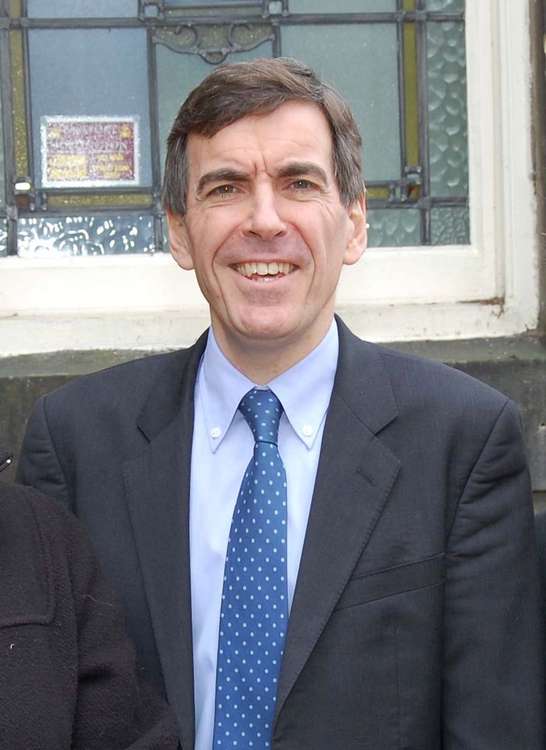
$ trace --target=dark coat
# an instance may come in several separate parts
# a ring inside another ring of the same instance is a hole
[[[105,583],[89,545],[76,520],[60,505],[29,489],[0,482],[0,747],[4,750],[105,750],[174,750],[178,745],[174,721],[167,707],[147,690],[140,689],[137,683],[133,648],[125,634],[124,616],[118,603]]]
[[[517,410],[505,396],[453,369],[359,341],[340,323],[340,357],[326,421],[316,482],[290,619],[278,691],[272,750],[543,750],[543,684],[542,629],[529,481]],[[194,725],[189,538],[189,502],[194,382],[204,343],[203,339],[190,349],[136,361],[74,381],[39,401],[29,422],[19,472],[20,478],[61,498],[84,520],[108,573],[124,600],[142,664],[164,686],[178,717],[184,750],[194,748]]]

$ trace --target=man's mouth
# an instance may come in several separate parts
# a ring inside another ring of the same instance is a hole
[[[264,281],[268,278],[279,278],[289,274],[297,268],[292,264],[287,262],[246,262],[235,264],[233,267],[236,271],[247,278],[252,278],[261,277]]]

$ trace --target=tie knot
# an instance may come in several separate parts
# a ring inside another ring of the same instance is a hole
[[[279,400],[272,391],[268,389],[265,390],[253,389],[244,396],[239,405],[239,409],[247,422],[253,434],[255,442],[264,442],[277,444],[279,423],[283,409]]]

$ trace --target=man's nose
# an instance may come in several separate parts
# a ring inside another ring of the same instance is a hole
[[[286,229],[286,225],[279,212],[277,200],[273,189],[268,186],[261,186],[254,194],[249,209],[249,214],[244,222],[243,231],[247,234],[265,240],[270,240],[285,233]]]

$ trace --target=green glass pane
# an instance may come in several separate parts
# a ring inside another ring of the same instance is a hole
[[[41,128],[49,117],[84,118],[97,122],[109,117],[128,118],[136,150],[132,154],[134,185],[151,185],[151,168],[146,33],[144,29],[31,29],[29,35],[30,86],[36,180],[37,186],[42,184],[42,160],[45,154],[41,140]],[[85,125],[74,126],[74,140],[80,128],[81,144],[74,143],[74,159],[87,159],[91,150],[95,160],[97,150],[104,149],[106,163],[115,164],[111,157],[117,143],[108,143],[105,124],[97,126],[98,141],[92,146]],[[69,154],[63,157],[68,165]],[[111,185],[117,184],[113,177]]]
[[[425,9],[429,11],[456,12],[464,12],[465,0],[426,0],[425,5]]]
[[[431,244],[436,245],[470,244],[469,212],[467,207],[448,207],[442,208],[438,207],[431,210]]]
[[[431,194],[437,197],[466,196],[468,192],[468,165],[467,120],[465,45],[464,28],[462,22],[434,22],[427,24],[427,75]]]
[[[95,18],[106,17],[136,17],[138,13],[138,0],[27,0],[27,17],[42,18],[62,18],[85,17]]]
[[[367,215],[370,226],[368,232],[368,247],[378,247],[385,246],[389,247],[414,246],[420,245],[420,212],[416,209],[369,209]]]
[[[349,101],[361,130],[363,141],[363,171],[366,181],[387,181],[400,178],[400,118],[398,102],[397,36],[395,24],[348,25],[328,25],[282,26],[282,54],[301,59],[313,67],[322,78],[335,86]]]
[[[4,257],[7,256],[7,220],[3,218],[0,221],[0,257]]]
[[[353,13],[376,12],[391,12],[397,10],[397,0],[339,0],[333,4],[331,0],[289,0],[289,9],[291,13],[340,13],[349,12]]]
[[[153,216],[144,214],[131,214],[113,215],[59,216],[41,216],[20,219],[18,225],[18,255],[22,257],[41,257],[46,258],[141,253],[153,253],[155,249],[153,226]]]
[[[159,129],[161,148],[161,163],[164,163],[167,137],[175,117],[180,106],[192,89],[196,86],[213,70],[213,66],[205,61],[200,55],[175,53],[163,45],[157,45],[157,52]],[[228,56],[226,61],[234,62],[272,56],[272,43],[268,41],[263,43],[256,48],[245,52],[238,52]]]

